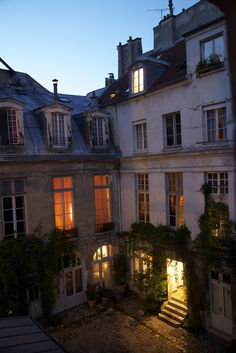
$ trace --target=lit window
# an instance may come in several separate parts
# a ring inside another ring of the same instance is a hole
[[[227,140],[226,116],[226,108],[224,107],[220,107],[216,109],[205,109],[207,137],[207,141],[210,142],[219,141]]]
[[[168,224],[175,227],[178,227],[184,224],[183,205],[184,207],[183,188],[183,180],[182,173],[167,173],[167,185],[168,207]]]
[[[0,142],[2,145],[13,144],[24,144],[23,129],[21,125],[23,124],[23,119],[22,122],[18,115],[17,110],[13,109],[8,109],[2,108],[4,109],[0,109]]]
[[[135,94],[143,91],[144,89],[144,72],[143,68],[140,68],[132,72],[132,82],[133,94]]]
[[[220,62],[224,62],[224,45],[223,36],[219,35],[212,38],[205,40],[201,42],[201,60],[203,61],[210,62],[216,60]]]
[[[60,113],[52,113],[52,145],[57,146],[62,146],[66,145],[65,123],[64,119],[64,115]]]
[[[181,139],[181,117],[179,112],[177,113],[172,113],[164,116],[165,132],[165,139],[166,137],[165,145],[168,146],[180,146],[182,142]]]
[[[137,174],[136,176],[136,180],[137,200],[137,217],[138,222],[149,222],[149,181],[148,174]]]
[[[106,175],[96,175],[94,177],[95,199],[96,224],[96,231],[98,232],[107,231],[113,229],[113,223],[111,222],[110,205],[110,198],[109,177]]]
[[[142,151],[147,149],[147,131],[146,122],[142,122],[144,123],[138,123],[133,125],[134,133],[134,137],[135,151]]]
[[[73,216],[72,193],[72,178],[67,176],[68,177],[63,177],[55,178],[53,179],[54,195],[54,200],[55,220],[55,224],[57,228],[62,229],[68,229],[66,230],[73,228]]]
[[[133,267],[133,272],[143,272],[145,273],[150,268],[152,261],[152,256],[149,255],[142,252],[135,252],[133,256],[133,264],[132,269]]]
[[[210,190],[210,193],[215,194],[228,194],[228,173],[226,172],[214,172],[210,173],[207,173],[207,182],[209,186]]]
[[[11,181],[2,181],[2,196],[3,214],[4,232],[4,236],[8,238],[15,238],[20,236],[24,236],[26,233],[25,207],[24,180],[15,180]]]

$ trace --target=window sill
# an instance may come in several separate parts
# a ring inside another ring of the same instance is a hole
[[[172,146],[165,146],[162,151],[163,152],[167,152],[176,151],[183,150],[183,146],[181,145],[174,145]]]
[[[146,149],[142,149],[144,150],[134,150],[133,153],[136,154],[147,154],[150,152]]]
[[[224,71],[225,69],[225,68],[224,64],[221,64],[217,65],[211,66],[196,70],[196,74],[198,78],[200,78],[206,76],[210,74],[213,74],[220,71]]]
[[[96,234],[99,234],[112,231],[114,230],[114,222],[109,222],[111,223],[106,223],[99,225],[97,225],[96,230]]]

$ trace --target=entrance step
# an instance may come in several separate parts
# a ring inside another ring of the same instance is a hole
[[[175,327],[180,327],[184,321],[188,313],[187,305],[186,302],[180,299],[175,297],[171,297],[169,301],[165,303],[161,311],[158,315],[159,319]]]

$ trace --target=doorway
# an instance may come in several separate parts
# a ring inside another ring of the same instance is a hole
[[[186,301],[186,289],[184,281],[184,271],[183,262],[168,258],[167,261],[167,274],[168,294],[168,301],[174,295],[178,297],[180,299],[184,301]]]
[[[94,254],[93,259],[93,283],[97,286],[101,287],[110,288],[112,287],[112,246],[109,244],[102,246],[98,248]]]

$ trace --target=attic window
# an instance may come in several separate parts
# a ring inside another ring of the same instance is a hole
[[[23,144],[24,142],[24,136],[23,117],[22,108],[18,109],[14,103],[14,106],[0,107],[0,144],[3,145],[16,145]]]
[[[117,94],[118,93],[113,92],[110,94],[110,98],[114,98]]]
[[[144,89],[144,72],[143,67],[142,67],[135,70],[132,73],[132,90],[133,94],[139,93],[143,91]]]

